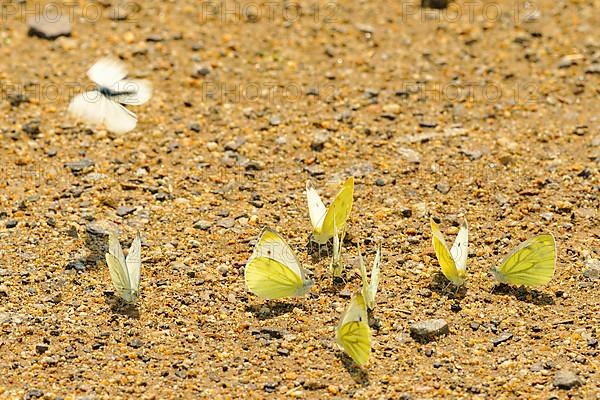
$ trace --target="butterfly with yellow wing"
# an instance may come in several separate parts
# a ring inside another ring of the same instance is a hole
[[[125,257],[117,235],[111,232],[109,236],[108,253],[105,254],[106,261],[108,266],[112,282],[117,294],[126,302],[132,304],[138,301],[139,294],[140,277],[141,263],[141,238],[139,232],[136,236],[129,250],[127,257]]]
[[[300,264],[291,248],[279,234],[266,226],[262,231],[257,242],[254,250],[245,267],[245,282],[250,291],[261,298],[272,299],[287,297],[302,296],[309,291],[313,284],[312,280],[306,276],[306,272]]]
[[[334,221],[336,229],[340,232],[344,230],[348,219],[350,215],[353,203],[354,179],[352,176],[346,180],[330,206],[327,209],[314,187],[311,181],[307,181],[306,188],[308,206],[311,223],[313,228],[312,235],[312,240],[319,244],[326,244],[334,235]]]
[[[517,285],[534,286],[539,286],[547,284],[552,278],[554,274],[556,261],[556,243],[553,235],[549,233],[539,235],[524,242],[509,253],[500,265],[493,270],[495,277],[499,282]]]
[[[358,248],[360,273],[362,281],[362,294],[365,300],[366,305],[369,310],[373,310],[376,304],[375,300],[379,281],[381,254],[381,245],[378,245],[377,251],[375,257],[371,271],[371,277],[370,284],[367,275],[366,267],[360,251],[360,247]]]
[[[336,340],[341,349],[347,353],[352,358],[356,364],[362,366],[367,363],[371,352],[371,337],[365,300],[361,292],[357,292],[352,298],[349,305],[342,315],[341,320],[336,330]]]
[[[435,222],[432,217],[430,219],[432,234],[432,240],[434,249],[443,274],[451,282],[458,287],[462,286],[466,279],[466,265],[468,254],[468,226],[466,220],[462,223],[452,248],[448,249],[444,236]]]

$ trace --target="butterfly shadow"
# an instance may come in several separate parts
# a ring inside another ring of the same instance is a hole
[[[251,312],[257,319],[262,320],[267,320],[292,312],[294,308],[298,308],[304,310],[304,305],[297,303],[293,303],[278,301],[269,301],[262,304],[257,304],[247,305],[245,309],[247,312]]]
[[[454,299],[461,300],[465,298],[467,293],[467,288],[465,283],[459,287],[457,287],[449,281],[442,273],[438,271],[435,274],[429,286],[430,290],[448,298],[449,299]]]
[[[110,308],[111,312],[115,315],[120,315],[125,316],[129,318],[136,319],[140,319],[140,314],[138,306],[134,304],[130,304],[125,302],[112,291],[105,291],[104,294],[106,303]]]
[[[89,250],[85,258],[85,263],[88,265],[96,265],[105,261],[105,253],[108,253],[107,235],[101,235],[93,234],[86,230],[85,235],[84,241],[85,247]]]
[[[363,368],[356,365],[352,359],[346,353],[339,351],[341,352],[337,352],[336,357],[341,361],[343,366],[350,375],[355,382],[363,387],[368,387],[370,384],[369,375],[367,370]]]
[[[505,295],[510,295],[520,301],[536,305],[554,305],[555,303],[552,296],[538,290],[522,286],[516,287],[503,283],[495,285],[492,289],[492,294]]]

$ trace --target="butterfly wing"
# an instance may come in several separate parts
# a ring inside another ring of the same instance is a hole
[[[133,291],[137,293],[139,290],[140,281],[141,259],[141,238],[139,232],[135,238],[130,248],[126,259],[126,263],[131,287]]]
[[[292,250],[280,235],[270,228],[264,228],[260,235],[253,253],[248,262],[245,269],[245,278],[248,288],[258,296],[268,299],[303,295],[309,290],[313,283],[310,279],[306,277],[304,271]]]
[[[459,286],[463,283],[460,278],[456,265],[451,253],[446,244],[445,239],[438,226],[431,217],[430,221],[432,233],[432,240],[434,249],[443,274],[449,280],[456,285]]]
[[[103,123],[108,131],[119,134],[128,132],[134,129],[137,124],[137,118],[135,114],[120,104],[106,98],[106,111]]]
[[[307,204],[308,202],[309,215],[313,229],[320,229],[326,214],[327,210],[319,195],[315,189],[310,179],[306,184]]]
[[[102,58],[95,63],[87,72],[88,77],[94,82],[100,86],[108,88],[112,90],[113,85],[125,78],[127,74],[127,69],[124,63],[118,59],[110,58]]]
[[[375,301],[378,288],[380,272],[381,252],[381,245],[378,245],[377,251],[371,272],[371,280],[369,286],[369,297],[366,298],[367,305],[369,309],[373,310],[376,303]]]
[[[299,275],[285,265],[273,259],[265,257],[257,257],[250,259],[245,268],[245,279],[248,289],[257,296],[267,299],[272,299],[302,295],[311,287],[307,287]]]
[[[121,246],[117,234],[113,232],[109,232],[109,237],[108,248],[109,254],[113,255],[119,262],[124,265],[126,264],[126,260]]]
[[[343,314],[339,325],[336,332],[336,340],[340,347],[359,365],[365,365],[368,361],[371,350],[371,338],[366,307],[362,294],[357,293],[352,298],[348,307]]]
[[[293,251],[284,239],[275,231],[265,226],[262,231],[257,242],[253,255],[253,257],[265,257],[270,258],[286,266],[302,279],[305,279],[305,273]]]
[[[110,88],[113,92],[121,94],[109,97],[114,101],[118,103],[130,105],[141,105],[149,101],[152,95],[152,86],[150,82],[146,80],[122,80],[116,83]]]
[[[371,296],[369,292],[371,289],[369,283],[366,267],[364,260],[360,251],[360,247],[358,246],[359,265],[362,285],[361,292],[368,306],[369,302],[368,300]]]
[[[84,121],[93,125],[98,125],[102,124],[105,118],[107,110],[107,98],[98,91],[94,90],[93,91],[85,92],[78,95],[73,98],[68,108],[68,113],[78,120]]]
[[[552,278],[554,274],[556,259],[556,245],[555,240],[552,234],[542,234],[526,241],[516,248],[506,257],[498,268],[494,270],[495,275],[498,281],[517,285],[538,286],[547,284]]]
[[[458,274],[466,272],[466,265],[468,254],[468,227],[466,219],[461,226],[458,233],[450,252],[455,264]]]
[[[313,237],[315,241],[322,244],[327,242],[334,234],[334,220],[337,229],[341,231],[345,229],[347,220],[351,213],[353,202],[354,178],[350,176],[344,183],[341,189],[336,196],[334,200],[328,208],[320,230],[317,232],[313,232]]]
[[[106,253],[106,260],[113,285],[118,295],[124,300],[129,303],[134,303],[137,299],[137,291],[133,290],[131,286],[126,265],[120,261],[113,255],[109,253]]]

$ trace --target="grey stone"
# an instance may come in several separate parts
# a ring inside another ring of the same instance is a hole
[[[72,162],[68,162],[64,164],[65,167],[70,169],[72,173],[77,174],[88,168],[92,167],[96,164],[93,160],[87,159],[83,159],[81,160]]]
[[[136,207],[133,207],[121,206],[117,208],[116,213],[118,216],[123,217],[127,216],[135,212],[136,211]]]
[[[446,182],[441,182],[435,185],[436,190],[443,194],[447,194],[450,190],[450,187],[448,183]]]
[[[227,229],[228,229],[232,228],[235,224],[235,219],[227,217],[228,218],[223,218],[216,222],[217,226]]]
[[[201,78],[205,77],[210,74],[211,70],[210,66],[209,66],[202,64],[196,64],[193,69],[192,76],[195,78]]]
[[[196,229],[204,230],[204,231],[208,230],[212,226],[212,222],[204,220],[199,220],[194,223],[193,227]]]
[[[499,336],[493,339],[492,342],[492,343],[495,347],[509,340],[513,337],[512,333],[508,332],[504,332]]]
[[[577,374],[572,371],[563,369],[557,372],[554,377],[553,385],[558,388],[567,390],[572,388],[577,387],[582,385],[582,381],[580,379]]]
[[[324,147],[325,143],[329,141],[330,136],[329,135],[326,131],[318,131],[314,134],[313,135],[313,139],[311,143],[311,149],[314,151],[322,151]]]
[[[421,163],[421,157],[419,153],[409,148],[399,148],[398,150],[398,154],[404,159],[408,162],[413,164],[417,164]]]
[[[427,341],[432,339],[437,336],[446,335],[449,333],[449,329],[448,325],[446,321],[442,319],[432,319],[412,324],[410,327],[410,333],[413,338],[420,341]]]

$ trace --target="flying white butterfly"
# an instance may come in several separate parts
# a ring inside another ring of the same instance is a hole
[[[87,72],[88,77],[98,85],[96,89],[82,93],[73,98],[67,111],[76,118],[95,125],[104,125],[107,130],[116,133],[123,133],[133,130],[137,123],[137,116],[123,105],[140,105],[146,103],[152,95],[152,86],[147,80],[136,80],[124,79],[127,75],[127,69],[122,61],[111,58],[102,58],[93,65]]]

